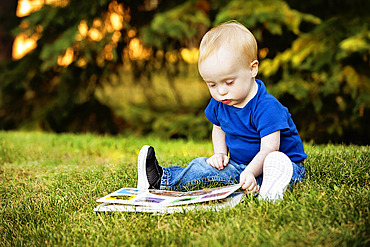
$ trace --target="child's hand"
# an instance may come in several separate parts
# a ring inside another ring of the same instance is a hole
[[[253,193],[258,192],[259,188],[256,181],[255,176],[250,172],[245,170],[241,173],[240,178],[240,184],[241,188],[245,190],[246,193]]]
[[[211,157],[208,159],[207,158],[207,163],[211,166],[219,170],[222,170],[229,162],[229,156],[228,158],[227,154],[220,153],[216,153]]]

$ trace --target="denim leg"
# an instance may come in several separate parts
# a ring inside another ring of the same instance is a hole
[[[296,164],[292,162],[293,168],[293,173],[292,178],[289,184],[290,184],[291,188],[295,183],[303,180],[305,176],[305,168],[304,166],[300,164]]]
[[[205,157],[199,157],[190,162],[186,168],[182,167],[174,166],[166,168],[163,168],[163,174],[160,189],[175,190],[180,191],[189,190],[194,187],[199,185],[204,186],[211,183],[215,182],[223,184],[233,184],[239,182],[240,173],[245,169],[246,165],[240,165],[232,161],[230,161],[228,165],[221,170],[219,170],[209,165],[206,161],[209,158]]]

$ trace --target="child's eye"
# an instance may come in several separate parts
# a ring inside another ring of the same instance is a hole
[[[208,86],[211,88],[215,87],[215,84],[208,83]]]
[[[227,80],[225,83],[228,85],[231,85],[235,82],[232,80]]]

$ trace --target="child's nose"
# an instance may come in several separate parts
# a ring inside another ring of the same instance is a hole
[[[219,86],[218,89],[218,93],[223,96],[224,95],[226,95],[228,91],[227,92],[227,88],[223,86]]]

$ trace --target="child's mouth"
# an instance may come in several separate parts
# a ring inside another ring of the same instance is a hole
[[[223,102],[221,103],[226,104],[228,104],[232,101],[230,99],[226,99],[221,101]]]

